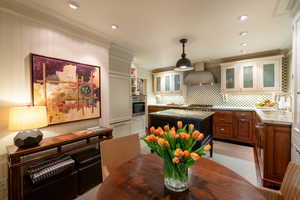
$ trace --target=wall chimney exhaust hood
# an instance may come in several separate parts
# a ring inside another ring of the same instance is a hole
[[[198,85],[198,86],[207,85],[213,85],[215,82],[214,77],[212,73],[208,71],[205,71],[204,68],[205,63],[201,62],[203,63],[199,63],[195,64],[194,69],[195,67],[195,71],[191,71],[186,75],[184,79],[184,83],[189,86],[193,86]]]

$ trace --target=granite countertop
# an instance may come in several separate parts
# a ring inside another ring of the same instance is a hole
[[[160,116],[175,117],[186,118],[193,119],[197,119],[202,120],[207,118],[213,115],[215,112],[198,111],[190,110],[173,109],[169,109],[167,110],[150,113],[149,114],[149,115],[154,116]]]
[[[283,111],[275,110],[264,110],[258,109],[255,107],[242,107],[223,105],[218,105],[210,108],[213,111],[223,110],[234,111],[252,111],[257,113],[263,123],[275,124],[284,125],[292,125],[293,121],[292,112]],[[197,113],[212,113],[210,112],[196,111],[197,108],[192,108],[187,106],[189,105],[185,104],[179,105],[173,104],[175,105],[163,104],[154,104],[148,106],[160,106],[174,108],[181,108],[181,110],[179,109],[168,109],[170,110],[156,112],[157,114],[166,115],[164,116],[173,115],[171,116],[179,115],[183,115],[187,117],[197,116]],[[176,114],[174,111],[171,110],[176,110]],[[189,110],[192,109],[194,110]]]
[[[292,125],[293,121],[292,112],[275,110],[262,110],[256,109],[256,112],[259,117],[263,123],[277,124],[282,125]]]

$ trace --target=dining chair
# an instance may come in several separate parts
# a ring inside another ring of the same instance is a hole
[[[266,200],[300,200],[300,165],[292,162],[290,162],[287,168],[287,170],[282,183],[281,187],[279,191],[261,187],[258,188],[262,193],[265,196]]]
[[[140,145],[139,136],[138,134],[132,134],[132,135],[121,137],[115,138],[108,140],[106,140],[100,143],[101,152],[101,156],[102,172],[103,181],[107,178],[110,172],[119,166],[123,163],[141,154],[141,149]]]

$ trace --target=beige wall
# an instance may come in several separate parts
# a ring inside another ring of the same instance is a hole
[[[108,50],[109,44],[105,45],[100,45],[96,42],[92,42],[82,36],[76,35],[70,31],[62,30],[54,25],[45,24],[0,8],[0,199],[6,199],[6,162],[4,161],[6,152],[6,146],[13,144],[13,137],[17,134],[7,130],[8,116],[8,111],[10,107],[18,105],[26,105],[31,104],[30,71],[30,53],[40,54],[47,56],[65,59],[78,62],[101,66],[102,78],[101,76],[102,86],[102,119],[98,120],[89,120],[50,127],[43,130],[45,137],[66,133],[75,130],[82,129],[93,126],[102,125],[107,126],[109,123],[109,118],[108,63]]]

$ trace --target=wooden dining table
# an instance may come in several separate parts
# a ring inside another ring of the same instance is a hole
[[[239,175],[227,168],[211,160],[202,157],[190,170],[189,187],[187,191],[178,193],[170,191],[164,187],[163,160],[155,154],[149,154],[147,155],[141,155],[127,162],[111,172],[109,176],[105,180],[100,187],[97,193],[97,200],[263,200],[265,199],[255,187]]]

